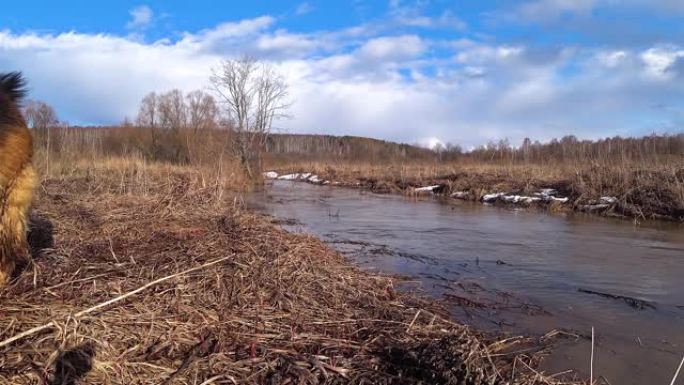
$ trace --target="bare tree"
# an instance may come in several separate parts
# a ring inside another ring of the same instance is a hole
[[[189,156],[184,135],[184,131],[187,125],[187,108],[183,94],[180,90],[176,89],[160,95],[158,101],[158,114],[160,127],[165,131],[162,134],[167,145],[164,149],[163,158],[183,163],[189,162]]]
[[[220,113],[216,101],[212,95],[200,90],[190,92],[185,96],[187,116],[186,117],[188,129],[184,131],[184,135],[188,158],[191,163],[215,162],[215,155],[206,150],[212,147],[211,140],[213,135],[208,131],[218,127]]]
[[[45,149],[46,172],[49,172],[51,144],[50,129],[59,123],[57,114],[53,107],[42,101],[38,101],[32,100],[27,103],[24,111],[24,115],[27,121],[28,126],[34,131],[34,135],[37,141],[37,145]]]
[[[157,114],[158,104],[158,98],[156,92],[151,92],[142,99],[141,103],[137,117],[137,124],[142,127],[156,127],[158,124],[158,118]]]
[[[149,129],[151,137],[152,156],[156,157],[159,151],[159,136],[158,131],[159,119],[158,115],[159,103],[159,97],[155,92],[151,92],[142,99],[137,118],[136,120],[139,127]]]
[[[223,61],[219,67],[214,69],[210,78],[212,86],[232,123],[236,133],[233,137],[235,142],[233,146],[249,177],[253,179],[261,167],[261,156],[272,127],[274,120],[284,117],[289,104],[287,100],[288,96],[288,88],[283,78],[269,65],[248,57],[244,57],[240,59]]]
[[[48,134],[48,128],[58,123],[58,118],[54,109],[45,102],[32,100],[27,103],[24,111],[28,126],[32,129],[36,131],[36,135],[40,137],[43,140],[47,140]]]
[[[186,126],[187,111],[183,94],[180,90],[175,89],[159,96],[158,111],[160,126],[163,128],[177,132]]]
[[[216,101],[213,96],[200,90],[196,90],[187,94],[186,98],[187,104],[187,124],[192,129],[194,134],[196,134],[201,131],[214,128],[218,125],[219,111]]]

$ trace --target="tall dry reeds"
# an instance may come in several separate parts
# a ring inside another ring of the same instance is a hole
[[[44,179],[55,178],[73,175],[96,176],[103,172],[118,172],[122,181],[130,175],[135,175],[138,187],[145,186],[144,180],[151,167],[158,167],[174,168],[188,166],[197,172],[201,184],[205,187],[211,185],[218,189],[241,190],[249,188],[253,182],[248,180],[239,162],[231,153],[229,133],[217,130],[208,130],[200,132],[189,130],[153,134],[151,130],[130,126],[104,128],[58,127],[51,128],[50,147],[36,146],[34,164]]]

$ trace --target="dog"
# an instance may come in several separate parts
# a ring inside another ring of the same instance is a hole
[[[37,177],[32,164],[33,149],[32,136],[21,113],[19,105],[26,92],[26,83],[20,72],[0,74],[0,287],[4,287],[12,277],[17,265],[28,261],[29,255],[29,247],[27,241],[27,225]]]

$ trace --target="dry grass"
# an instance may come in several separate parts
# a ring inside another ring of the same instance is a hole
[[[0,296],[0,341],[37,326],[49,325],[41,331],[0,347],[0,384],[352,384],[434,384],[542,384],[556,382],[535,372],[539,348],[523,337],[497,341],[448,320],[439,304],[394,290],[392,278],[362,272],[315,238],[284,232],[270,219],[243,211],[223,191],[224,186],[196,169],[111,159],[100,163],[54,169],[42,184],[36,210],[54,223],[55,246],[42,252]],[[151,285],[132,296],[90,312],[83,311],[140,288]]]
[[[365,163],[349,162],[309,162],[271,163],[268,167],[280,172],[314,172],[326,179],[340,182],[345,185],[358,185],[382,193],[411,191],[413,187],[440,184],[446,185],[443,194],[450,194],[456,191],[470,191],[472,199],[478,199],[488,193],[498,192],[528,194],[543,188],[553,188],[571,199],[568,209],[576,209],[596,201],[602,196],[615,196],[618,200],[618,207],[611,214],[633,218],[684,221],[684,159],[675,157],[649,163],[640,162],[579,164],[575,163],[489,163],[474,161],[466,161],[439,163],[433,162],[411,162],[404,164]]]

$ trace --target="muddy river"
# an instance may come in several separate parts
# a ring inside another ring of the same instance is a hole
[[[374,194],[351,189],[316,186],[299,182],[271,181],[266,190],[248,197],[249,205],[285,221],[289,230],[315,234],[365,268],[410,277],[402,287],[446,300],[457,320],[488,331],[539,336],[554,330],[562,330],[574,335],[555,343],[552,353],[544,360],[543,369],[549,374],[571,369],[588,378],[592,326],[596,332],[595,377],[602,376],[611,384],[669,384],[684,352],[684,226],[668,223],[640,223],[575,214],[552,215],[534,211],[470,203]]]

